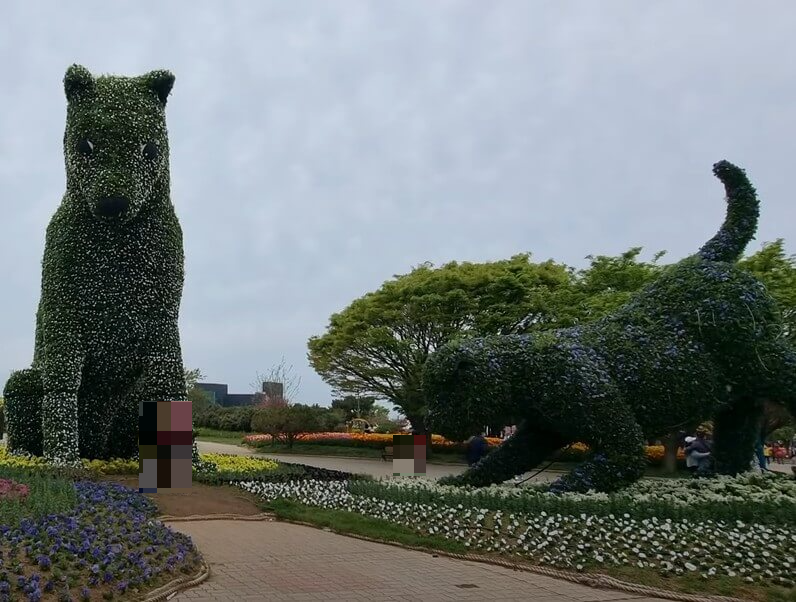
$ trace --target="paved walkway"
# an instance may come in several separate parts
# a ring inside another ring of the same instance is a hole
[[[780,464],[775,462],[771,462],[768,466],[769,470],[771,470],[775,472],[779,472],[790,475],[794,474],[793,471],[793,467],[796,463],[789,459],[784,462],[786,463]]]
[[[217,521],[173,522],[172,528],[190,535],[211,566],[211,577],[202,584],[172,598],[175,602],[316,601],[362,602],[366,601],[401,602],[416,600],[427,602],[482,600],[556,602],[587,602],[633,600],[639,602],[659,602],[655,599],[622,592],[595,589],[530,573],[478,563],[456,560],[347,537],[318,529],[276,522]]]
[[[307,456],[288,454],[278,454],[256,453],[249,448],[230,444],[197,441],[199,453],[218,453],[240,455],[252,455],[258,457],[270,458],[287,463],[297,463],[324,468],[371,475],[375,477],[388,477],[393,476],[392,462],[379,459],[359,458],[350,458],[331,456]],[[462,464],[427,464],[426,471],[427,478],[436,479],[449,475],[462,473],[467,467]],[[550,481],[558,477],[561,473],[543,472],[526,482]]]

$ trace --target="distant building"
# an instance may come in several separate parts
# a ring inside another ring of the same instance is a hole
[[[257,402],[262,394],[269,396],[282,396],[283,387],[282,383],[276,383],[264,382],[262,385],[262,393],[254,393],[240,394],[228,393],[228,384],[208,383],[197,383],[196,386],[207,393],[210,397],[211,401],[223,407],[247,406],[252,405]]]

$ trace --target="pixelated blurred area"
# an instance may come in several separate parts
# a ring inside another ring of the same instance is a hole
[[[393,476],[426,476],[427,439],[426,435],[393,435]]]
[[[192,477],[192,434],[191,401],[153,401],[139,403],[139,493],[155,493],[165,491],[190,489]]]

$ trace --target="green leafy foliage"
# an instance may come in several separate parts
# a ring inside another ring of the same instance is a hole
[[[205,409],[194,413],[193,421],[195,427],[213,429],[223,431],[231,431],[252,432],[251,422],[256,408],[253,406],[248,406],[230,407],[226,408],[215,405],[210,405]]]
[[[377,398],[370,396],[360,396],[349,395],[332,400],[331,408],[341,410],[344,414],[344,420],[349,421],[355,418],[364,418],[370,414],[374,407]]]
[[[332,316],[326,333],[309,340],[309,361],[322,378],[342,394],[369,395],[388,400],[407,416],[419,432],[424,432],[425,401],[421,387],[422,368],[429,355],[447,342],[464,334],[511,333],[546,324],[566,322],[573,318],[568,315],[557,315],[557,309],[572,307],[557,301],[557,295],[567,292],[571,277],[567,269],[550,261],[539,264],[531,262],[529,255],[518,255],[508,260],[482,264],[452,262],[438,268],[424,264],[387,282],[378,290],[356,300],[343,311]]]
[[[67,101],[66,131],[63,139],[66,170],[66,192],[47,230],[32,368],[12,374],[5,388],[8,417],[9,445],[13,450],[44,454],[51,461],[72,465],[80,458],[133,457],[138,449],[138,406],[141,401],[185,400],[186,392],[178,327],[178,315],[183,283],[182,233],[170,200],[169,151],[164,108],[175,78],[167,71],[154,71],[140,77],[93,76],[84,68],[75,64],[67,70],[64,85]]]

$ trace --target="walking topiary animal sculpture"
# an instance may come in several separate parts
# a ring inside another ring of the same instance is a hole
[[[169,71],[154,71],[140,77],[93,76],[84,68],[75,64],[66,71],[64,84],[68,107],[64,147],[67,179],[66,192],[47,230],[42,273],[42,292],[37,317],[35,348],[32,368],[13,373],[3,389],[7,408],[9,447],[14,451],[42,455],[55,462],[74,463],[79,458],[133,457],[138,451],[139,402],[187,399],[178,329],[178,316],[183,284],[182,233],[170,199],[169,150],[164,108],[175,79]]]
[[[449,484],[486,485],[501,482],[535,467],[561,447],[576,441],[586,442],[595,452],[593,456],[551,486],[553,491],[613,491],[637,480],[644,473],[644,441],[708,419],[714,419],[714,457],[718,473],[735,474],[748,469],[765,399],[784,404],[796,414],[796,352],[782,336],[781,314],[761,282],[735,264],[756,231],[759,209],[756,193],[742,169],[722,160],[712,170],[725,186],[728,204],[727,216],[719,232],[694,255],[674,264],[618,311],[594,323],[536,334],[464,339],[448,344],[431,356],[424,369],[424,388],[429,407],[428,426],[448,438],[463,439],[488,424],[510,424],[512,419],[521,419],[516,434],[464,474],[444,480]]]

